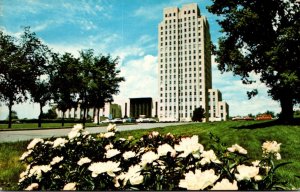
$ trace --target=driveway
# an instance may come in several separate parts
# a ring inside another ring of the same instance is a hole
[[[30,140],[34,138],[44,138],[59,137],[66,136],[70,132],[71,128],[64,128],[60,129],[53,129],[41,130],[43,129],[35,130],[31,130],[9,131],[0,131],[0,141],[1,143],[6,142],[10,142],[23,141]],[[163,127],[180,125],[187,124],[191,124],[189,123],[183,123],[179,122],[181,123],[141,123],[134,125],[117,125],[118,130],[121,131],[132,130],[145,129],[149,129]],[[87,127],[86,129],[89,133],[93,134],[102,132],[106,132],[106,127]]]

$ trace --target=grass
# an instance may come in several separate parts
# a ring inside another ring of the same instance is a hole
[[[209,132],[221,138],[221,141],[229,146],[236,143],[246,148],[251,159],[256,159],[261,157],[261,144],[267,140],[275,140],[278,142],[282,143],[281,148],[282,162],[289,161],[293,163],[278,169],[280,177],[288,181],[297,188],[300,188],[300,179],[296,178],[295,175],[300,175],[300,124],[298,121],[293,125],[281,125],[274,121],[229,121],[227,122],[199,123],[186,125],[172,126],[163,128],[143,130],[125,131],[120,133],[120,137],[126,137],[131,135],[137,139],[153,130],[158,131],[162,134],[170,132],[175,135],[185,135],[183,136],[199,135],[199,141],[206,149],[209,148],[210,143]],[[5,190],[15,190],[18,180],[19,173],[25,168],[19,163],[18,159],[26,149],[28,142],[18,142],[16,143],[0,143],[0,186]]]
[[[19,179],[19,174],[25,169],[25,165],[22,165],[19,160],[19,159],[23,153],[26,149],[28,142],[18,142],[14,143],[0,143],[0,190],[18,190],[17,187],[17,183]]]

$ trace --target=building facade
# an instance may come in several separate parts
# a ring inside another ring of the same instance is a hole
[[[194,109],[202,106],[205,110],[207,118],[209,116],[208,99],[208,90],[212,88],[211,62],[210,41],[209,25],[205,16],[201,16],[200,11],[196,3],[184,5],[181,9],[174,7],[164,8],[163,19],[158,26],[158,67],[159,107],[158,117],[160,121],[191,121],[192,116]]]
[[[100,109],[99,114],[100,117],[106,117],[110,119],[119,118],[128,118],[126,117],[138,118],[142,116],[144,117],[151,118],[151,117],[156,118],[158,115],[158,100],[150,97],[141,97],[139,98],[132,98],[116,101],[118,102],[110,103],[105,103],[104,107]],[[83,112],[80,107],[80,103],[78,107],[79,108],[74,109],[74,108],[67,110],[65,114],[65,118],[72,118],[79,119],[83,117]],[[89,109],[87,112],[86,117],[90,117],[91,119],[93,116],[95,123],[97,120],[97,109],[94,113],[93,109]],[[56,112],[59,118],[63,117],[62,116],[62,112],[56,108]]]
[[[222,101],[222,93],[217,89],[209,89],[209,106],[208,104],[209,110],[209,121],[225,121],[229,119],[229,105],[224,101]]]
[[[138,118],[142,116],[145,117],[149,118],[154,117],[155,119],[158,115],[158,104],[157,99],[149,97],[141,97],[137,98],[131,98],[121,101],[116,102],[121,106],[122,110],[123,117],[127,117]]]

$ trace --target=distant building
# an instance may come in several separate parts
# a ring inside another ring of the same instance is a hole
[[[130,117],[138,118],[142,115],[146,117],[158,116],[157,115],[157,111],[156,109],[156,113],[152,114],[152,108],[154,107],[153,105],[152,98],[130,98]]]
[[[177,7],[169,7],[164,9],[163,14],[163,19],[158,26],[158,68],[159,102],[159,109],[158,116],[160,121],[191,121],[192,116],[195,109],[201,106],[205,111],[205,117],[204,121],[208,121],[211,117],[209,104],[209,91],[212,87],[211,54],[211,42],[209,28],[209,24],[205,16],[202,16],[198,7],[197,3],[183,5],[181,9]],[[220,112],[218,115],[228,115],[228,110],[227,113]],[[219,103],[218,105],[227,106],[224,110],[228,109],[228,105]]]
[[[163,121],[191,121],[191,119],[194,109],[202,106],[206,112],[206,116],[208,116],[208,89],[212,88],[211,69],[210,36],[208,23],[206,17],[200,15],[200,11],[196,3],[184,5],[181,9],[174,7],[164,8],[163,21],[159,23],[158,30],[159,41],[158,44],[158,55],[159,93],[160,98],[159,107],[159,119]]]
[[[123,117],[128,117],[139,118],[140,116],[149,117],[157,117],[158,113],[158,104],[157,100],[150,97],[142,97],[138,98],[130,98],[117,103],[120,105],[121,105]]]
[[[209,89],[209,112],[208,110],[209,116],[209,121],[225,121],[229,119],[229,105],[224,101],[222,101],[222,96],[221,92],[217,89]]]

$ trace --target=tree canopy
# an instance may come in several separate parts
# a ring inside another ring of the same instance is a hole
[[[44,58],[40,56],[42,46],[40,41],[36,38],[34,34],[29,31],[29,28],[25,28],[23,33],[20,39],[17,39],[11,36],[7,35],[0,31],[0,97],[1,101],[7,105],[9,109],[9,123],[8,127],[11,128],[11,119],[12,105],[23,102],[28,99],[28,90],[32,87],[34,83],[34,79],[39,75],[39,69],[42,62]]]
[[[195,109],[193,112],[192,121],[195,121],[202,122],[202,119],[205,118],[205,111],[202,107],[201,105],[200,107],[196,108]]]
[[[66,53],[62,54],[53,52],[38,38],[34,32],[31,32],[29,27],[25,27],[24,32],[20,38],[9,36],[0,30],[0,101],[5,103],[9,109],[9,128],[11,127],[12,113],[12,105],[23,102],[30,98],[32,102],[40,103],[39,128],[41,125],[41,121],[43,117],[43,107],[51,101],[57,108],[63,112],[62,124],[63,126],[64,114],[68,109],[75,108],[79,105],[84,111],[83,122],[85,124],[86,110],[90,108],[99,109],[104,107],[104,103],[113,101],[113,95],[118,94],[119,90],[119,83],[125,80],[123,77],[119,77],[120,70],[116,69],[118,58],[112,58],[111,56],[95,55],[92,49],[85,50],[80,52],[80,57],[76,58],[70,53]]]
[[[216,60],[219,64],[218,67],[222,72],[231,71],[236,75],[241,76],[241,80],[246,84],[250,84],[254,82],[250,77],[251,73],[260,74],[260,81],[266,84],[269,89],[268,92],[273,99],[279,101],[282,109],[280,119],[286,122],[290,121],[293,117],[293,105],[300,102],[300,8],[300,4],[293,0],[260,0],[256,1],[240,0],[212,0],[213,4],[207,8],[211,13],[216,14],[221,18],[218,22],[222,29],[223,35],[219,40],[219,45],[215,53],[217,55]],[[248,93],[249,98],[257,94],[257,90],[253,90]]]

